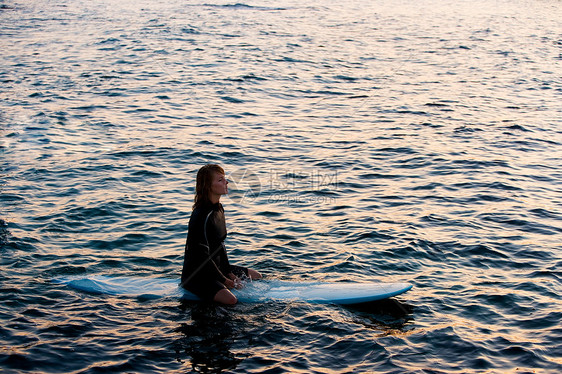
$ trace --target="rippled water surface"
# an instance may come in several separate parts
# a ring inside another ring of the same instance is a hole
[[[315,373],[410,372],[562,372],[561,326],[562,206],[562,9],[561,1],[445,0],[395,1],[144,1],[6,1],[0,2],[0,132],[1,136],[0,215],[0,367],[2,372],[160,372]],[[101,275],[179,278],[197,168],[208,162],[220,163],[229,171],[231,194],[224,199],[229,235],[226,243],[232,262],[255,267],[271,279],[337,281],[408,281],[415,286],[410,292],[386,301],[349,307],[292,302],[237,305],[229,308],[165,298],[150,300],[82,293],[51,282],[56,276]]]

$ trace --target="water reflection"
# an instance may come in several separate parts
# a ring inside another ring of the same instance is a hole
[[[204,373],[219,373],[234,370],[245,357],[232,351],[232,345],[240,330],[235,327],[236,323],[229,309],[224,307],[206,303],[182,303],[181,310],[190,310],[192,319],[180,324],[176,331],[182,334],[176,342],[176,353],[178,362],[190,362],[193,371]]]
[[[408,326],[410,322],[414,320],[413,316],[414,306],[409,304],[405,303],[393,298],[366,303],[347,306],[347,309],[354,313],[354,322],[358,323],[369,329],[380,331],[380,336],[395,335],[403,335],[409,332]]]
[[[264,369],[263,365],[271,365],[271,368],[280,367],[297,357],[307,356],[300,346],[282,347],[284,343],[297,339],[305,345],[309,341],[320,342],[324,347],[319,359],[323,360],[335,352],[340,352],[336,343],[343,339],[340,327],[350,321],[366,327],[365,336],[359,334],[352,344],[361,351],[360,357],[371,355],[373,350],[378,353],[382,348],[376,344],[373,348],[372,337],[401,336],[409,334],[413,329],[408,327],[413,319],[413,306],[393,298],[374,302],[346,306],[341,309],[337,305],[327,309],[319,304],[295,303],[284,304],[254,305],[244,312],[247,305],[241,305],[231,308],[202,303],[182,303],[180,307],[183,315],[188,317],[176,328],[176,332],[181,333],[175,343],[176,360],[186,365],[185,369],[190,372],[217,373],[234,371],[241,366]],[[294,326],[288,326],[282,322],[288,318],[294,321]],[[313,364],[314,358],[311,362],[303,361],[303,366]],[[278,349],[282,349],[283,354],[279,354]],[[261,317],[255,318],[256,312]]]

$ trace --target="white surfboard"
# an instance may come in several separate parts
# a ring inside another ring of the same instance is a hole
[[[240,302],[261,302],[273,300],[296,300],[315,303],[355,304],[384,299],[401,294],[411,289],[412,285],[408,283],[350,282],[297,282],[274,280],[248,281],[241,290],[232,290]],[[139,277],[114,277],[100,275],[64,277],[54,278],[55,282],[65,284],[72,288],[87,292],[100,294],[121,295],[143,298],[156,298],[172,296],[181,298],[185,300],[199,300],[198,297],[180,287],[178,279]]]

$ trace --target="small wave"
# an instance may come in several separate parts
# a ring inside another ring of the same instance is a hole
[[[550,236],[562,233],[562,228],[551,226],[546,224],[528,220],[512,214],[500,213],[484,213],[479,216],[482,220],[501,224],[502,226],[516,229],[521,231],[526,232]]]
[[[279,7],[256,6],[241,3],[227,4],[214,4],[206,3],[202,6],[216,8],[231,9],[250,10],[273,11],[281,11],[286,10],[289,8]]]
[[[8,235],[9,233],[7,229],[7,224],[4,220],[0,218],[0,249],[4,247],[4,246],[8,241]]]
[[[223,100],[231,103],[240,104],[245,102],[245,100],[240,99],[228,96],[224,96],[220,98]]]

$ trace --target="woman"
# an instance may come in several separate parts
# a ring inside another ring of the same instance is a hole
[[[182,286],[202,299],[231,305],[236,303],[237,299],[229,289],[242,287],[241,278],[260,279],[262,274],[254,270],[239,266],[230,265],[223,241],[227,234],[223,207],[220,203],[221,196],[228,193],[228,185],[223,168],[213,163],[202,167],[197,174],[196,187],[193,211],[190,218],[187,237],[181,281]]]

